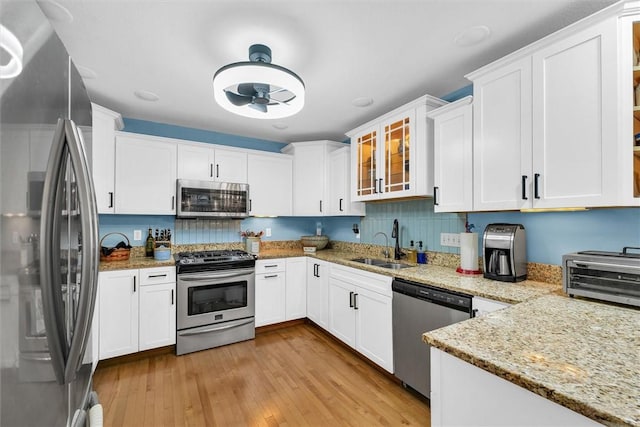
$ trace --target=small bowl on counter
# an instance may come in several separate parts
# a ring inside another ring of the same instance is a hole
[[[329,237],[325,235],[318,236],[312,235],[314,236],[301,236],[300,240],[303,247],[314,247],[318,250],[324,249],[327,245],[329,241]]]

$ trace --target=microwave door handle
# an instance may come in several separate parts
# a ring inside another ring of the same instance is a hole
[[[66,338],[64,318],[64,304],[62,298],[62,288],[60,266],[60,228],[62,205],[59,197],[63,194],[62,188],[65,170],[64,165],[67,154],[65,139],[64,121],[59,119],[56,128],[48,162],[43,191],[40,231],[41,236],[40,255],[40,274],[44,321],[49,352],[55,377],[59,384],[65,384],[66,344]]]
[[[214,274],[200,275],[196,277],[179,277],[179,281],[192,282],[196,282],[207,281],[211,280],[222,279],[247,276],[248,272],[242,272],[240,273]]]
[[[95,194],[80,131],[71,120],[66,120],[67,145],[76,180],[78,201],[80,208],[80,227],[82,234],[82,260],[81,279],[77,315],[70,343],[69,353],[65,369],[65,380],[69,382],[73,381],[83,361],[83,356],[89,341],[97,291],[98,265],[99,261],[98,238],[97,208]]]

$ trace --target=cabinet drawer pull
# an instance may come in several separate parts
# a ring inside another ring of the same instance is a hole
[[[265,275],[264,278],[267,279],[273,278],[277,278],[279,276],[276,274],[274,275]]]
[[[522,175],[521,188],[521,196],[522,200],[528,200],[528,198],[526,195],[526,183],[528,176],[526,175]]]
[[[265,265],[264,268],[275,268],[279,265],[275,264],[273,265]]]
[[[540,199],[539,190],[539,182],[540,174],[536,173],[535,175],[534,173],[534,198],[536,199]]]
[[[148,278],[154,278],[167,277],[167,276],[166,272],[165,274],[149,275]]]

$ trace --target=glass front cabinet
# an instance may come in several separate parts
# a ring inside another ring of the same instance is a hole
[[[346,134],[351,138],[352,154],[352,200],[363,201],[419,196],[431,196],[433,184],[433,135],[431,122],[426,116],[426,112],[446,104],[443,100],[426,95],[362,126]]]
[[[623,137],[628,141],[628,145],[633,147],[632,177],[631,181],[633,196],[640,204],[640,58],[640,15],[636,15],[622,20],[622,27],[623,35],[631,39],[633,47],[631,54],[631,64],[625,66],[625,70],[631,69],[633,75],[632,79],[633,85],[626,86],[626,92],[631,95],[633,108],[633,117],[632,136],[629,131],[623,133]],[[629,158],[623,160],[623,164],[629,161]],[[622,81],[629,82],[628,78]],[[630,31],[630,34],[624,30]],[[635,12],[640,13],[640,10]]]

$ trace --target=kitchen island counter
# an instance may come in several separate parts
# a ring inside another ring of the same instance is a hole
[[[608,425],[640,425],[640,310],[561,296],[548,295],[502,310],[423,334],[425,342],[464,361],[598,422]]]

